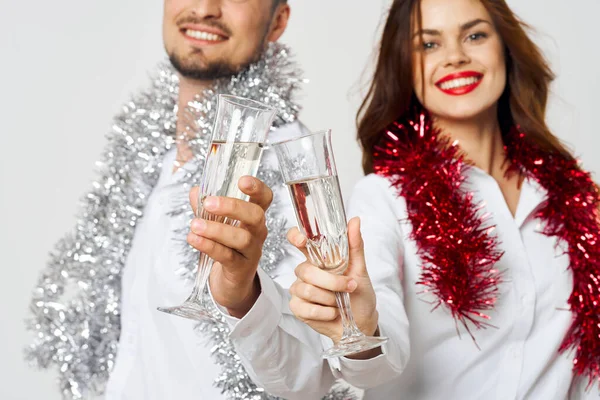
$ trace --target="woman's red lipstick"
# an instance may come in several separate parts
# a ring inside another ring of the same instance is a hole
[[[443,92],[449,95],[457,96],[466,94],[471,92],[477,88],[481,82],[484,75],[481,73],[473,71],[462,71],[464,72],[459,72],[448,75],[439,80],[435,85]],[[451,81],[456,81],[449,85],[442,85],[446,83]]]

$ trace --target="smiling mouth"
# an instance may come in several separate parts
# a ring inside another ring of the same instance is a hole
[[[192,29],[183,29],[182,31],[184,35],[192,39],[215,43],[220,42],[227,40],[227,37],[217,34],[200,30]]]
[[[483,79],[484,75],[474,71],[465,71],[449,75],[436,83],[436,87],[446,94],[456,96],[464,95],[473,91],[479,86]]]
[[[444,82],[438,85],[442,90],[446,90],[459,89],[467,87],[475,84],[479,82],[483,77],[470,77],[468,78],[459,78]]]

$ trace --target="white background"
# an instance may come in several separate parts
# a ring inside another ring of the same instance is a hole
[[[0,398],[6,400],[59,399],[53,373],[32,371],[22,360],[22,349],[30,339],[21,322],[26,317],[30,293],[55,241],[72,227],[79,197],[87,190],[112,116],[129,95],[144,84],[156,61],[164,57],[160,33],[162,2],[138,0],[73,1],[15,1],[1,0],[3,5],[0,14],[0,142],[3,155],[0,159],[0,311]],[[355,140],[354,120],[364,82],[369,78],[364,72],[374,51],[380,21],[390,0],[290,0],[293,9],[289,29],[282,40],[292,46],[310,81],[303,93],[303,121],[313,130],[332,127],[340,177],[345,196],[361,175],[359,150]],[[600,147],[595,118],[599,102],[597,27],[600,4],[597,0],[511,0],[511,4],[519,15],[538,30],[536,38],[545,51],[558,75],[549,114],[550,127],[581,156],[587,168],[600,173],[600,159],[595,153]]]

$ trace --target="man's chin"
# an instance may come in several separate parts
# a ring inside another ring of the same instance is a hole
[[[204,60],[192,60],[170,55],[169,59],[172,65],[181,76],[190,79],[206,81],[229,77],[238,73],[242,68],[223,61],[208,62]]]

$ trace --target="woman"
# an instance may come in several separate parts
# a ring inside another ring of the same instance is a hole
[[[541,54],[503,0],[395,0],[384,29],[375,77],[358,119],[358,136],[364,149],[363,166],[368,175],[357,184],[349,206],[349,214],[360,217],[349,222],[350,264],[346,276],[333,276],[305,262],[295,270],[298,278],[291,288],[290,309],[297,318],[335,342],[342,335],[333,290],[351,291],[354,317],[365,334],[379,334],[390,339],[382,348],[330,362],[334,375],[366,390],[365,399],[563,399],[573,397],[591,381],[596,388],[600,378],[600,319],[597,305],[600,300],[600,244],[597,207],[600,203],[597,189],[588,174],[580,170],[571,154],[548,129],[544,120],[549,85],[553,76]],[[290,322],[284,314],[272,324],[259,322],[266,353],[258,357],[233,333],[241,357],[266,390],[286,398],[312,399],[325,392],[332,379],[330,370],[321,367],[313,333]],[[279,301],[272,286],[261,280],[263,294],[276,306]],[[296,230],[290,233],[289,240],[303,251],[304,238]]]

